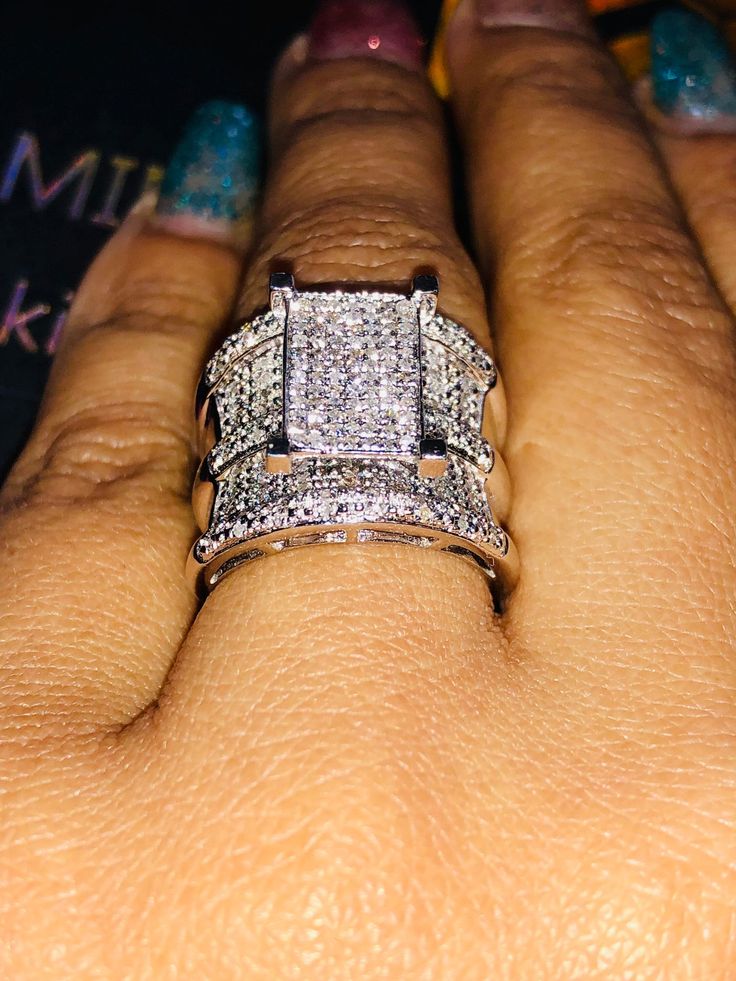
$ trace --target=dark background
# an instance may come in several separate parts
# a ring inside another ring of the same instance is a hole
[[[266,3],[138,4],[120,2],[110,5],[3,3],[0,48],[3,82],[0,86],[0,172],[6,181],[22,133],[34,140],[42,182],[47,189],[86,151],[95,154],[94,177],[80,209],[72,210],[78,183],[73,181],[45,202],[33,199],[27,159],[0,204],[0,319],[12,328],[0,337],[0,480],[25,439],[38,406],[52,358],[49,342],[88,263],[115,226],[98,220],[121,159],[125,160],[125,181],[115,212],[120,218],[139,195],[150,167],[163,166],[189,113],[201,102],[217,96],[242,101],[263,114],[270,66],[290,38],[306,28],[315,4]],[[8,308],[14,296],[23,310],[48,308],[48,313],[33,318],[26,326],[38,350],[21,341]],[[427,37],[432,37],[440,4],[431,0],[411,4]],[[611,15],[600,23],[606,35],[650,15],[649,3],[633,14]]]

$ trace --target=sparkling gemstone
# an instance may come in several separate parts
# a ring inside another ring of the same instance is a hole
[[[504,555],[509,541],[494,521],[485,493],[485,477],[494,464],[493,451],[480,433],[485,395],[496,379],[493,361],[461,326],[437,314],[419,332],[416,303],[396,293],[300,293],[289,309],[286,406],[282,405],[284,318],[265,313],[227,339],[204,370],[219,428],[218,441],[209,458],[217,484],[210,529],[199,540],[195,553],[203,563],[237,543],[292,528],[296,533],[273,547],[292,547],[299,543],[298,527],[319,524],[411,524],[424,529],[415,542],[431,544],[433,531],[459,535]],[[422,435],[446,440],[449,462],[444,476],[422,478],[417,471],[418,443]],[[268,473],[264,467],[264,447],[271,436],[282,431],[284,408],[293,454],[291,473]],[[366,541],[409,540],[406,532],[364,529]],[[333,531],[336,540],[345,540],[345,532]]]

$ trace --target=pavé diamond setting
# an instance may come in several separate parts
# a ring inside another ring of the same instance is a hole
[[[231,334],[206,365],[196,398],[202,460],[193,494],[194,509],[202,533],[192,549],[189,565],[208,589],[238,565],[296,547],[324,543],[395,542],[454,552],[473,560],[485,570],[499,598],[514,585],[517,564],[514,546],[496,519],[509,497],[503,461],[487,441],[489,397],[498,384],[495,363],[464,327],[437,313],[438,285],[435,276],[416,276],[410,294],[363,289],[297,290],[290,274],[276,273],[270,279],[270,308]]]

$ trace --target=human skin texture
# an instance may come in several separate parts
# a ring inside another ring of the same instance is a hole
[[[473,265],[454,231],[444,115],[421,71],[375,56],[313,58],[303,37],[286,52],[275,73],[270,126],[270,165],[262,205],[245,261],[238,236],[137,210],[98,258],[78,294],[35,432],[2,491],[0,582],[1,737],[0,977],[11,979],[374,979],[723,981],[736,978],[736,733],[734,618],[736,525],[733,228],[736,146],[731,136],[690,137],[649,132],[617,68],[588,31],[494,24],[479,21],[466,0],[449,28],[448,49],[456,123],[464,153],[477,263]],[[508,428],[498,441],[514,485],[508,526],[520,552],[522,581],[502,614],[494,612],[482,572],[456,556],[391,545],[315,547],[236,569],[199,605],[183,570],[196,531],[190,508],[192,397],[203,361],[235,320],[263,306],[273,266],[293,269],[297,283],[405,283],[428,267],[441,275],[441,309],[495,349],[508,395]],[[564,24],[583,13],[560,0]]]

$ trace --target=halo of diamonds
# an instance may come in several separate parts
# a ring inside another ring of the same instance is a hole
[[[192,549],[197,565],[217,564],[211,585],[234,565],[286,547],[318,541],[406,541],[427,547],[466,548],[490,567],[509,553],[510,541],[491,513],[485,483],[494,465],[494,451],[481,434],[485,395],[496,382],[495,363],[462,326],[437,313],[423,316],[417,299],[398,292],[295,292],[287,309],[277,306],[232,333],[209,361],[203,373],[206,412],[214,420],[217,439],[206,460],[216,489],[208,527]],[[440,476],[420,476],[417,464],[421,439],[429,437],[446,443],[446,467]],[[271,473],[265,464],[269,439],[280,430],[288,433],[293,454],[289,472]]]

